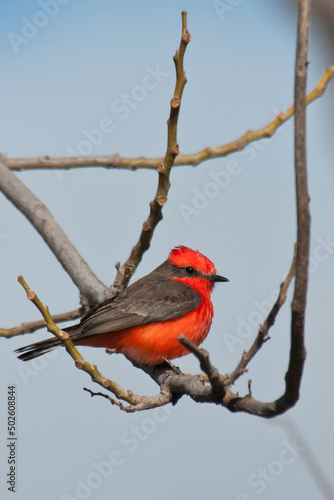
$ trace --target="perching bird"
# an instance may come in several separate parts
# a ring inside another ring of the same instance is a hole
[[[138,280],[113,299],[103,302],[83,317],[79,324],[65,329],[75,345],[109,348],[124,354],[136,362],[152,365],[161,363],[166,359],[174,359],[189,353],[186,347],[176,340],[182,333],[198,346],[207,337],[213,317],[213,306],[211,300],[211,295],[215,282],[227,282],[227,278],[217,275],[214,264],[202,254],[184,246],[177,246],[170,253],[167,260],[152,272]],[[19,358],[25,361],[35,358],[62,345],[58,338],[54,337],[16,350],[20,353]]]

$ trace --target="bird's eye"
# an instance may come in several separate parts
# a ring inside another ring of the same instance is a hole
[[[192,275],[196,274],[195,273],[195,269],[193,267],[189,266],[185,268],[185,269],[187,273],[187,274]]]

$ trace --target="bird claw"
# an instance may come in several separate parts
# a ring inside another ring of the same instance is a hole
[[[163,357],[162,358],[167,365],[171,368],[173,372],[179,375],[183,375],[182,370],[181,372],[180,368],[175,365],[169,360]]]
[[[116,349],[114,349],[106,348],[105,352],[110,355],[111,355],[116,353]]]

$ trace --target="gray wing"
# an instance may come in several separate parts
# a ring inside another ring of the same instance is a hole
[[[84,317],[79,324],[73,327],[73,335],[71,332],[71,328],[67,329],[73,339],[77,337],[83,338],[90,335],[123,330],[129,328],[176,318],[184,315],[199,306],[201,302],[201,295],[186,284],[166,278],[160,279],[158,283],[154,280],[145,278],[145,283],[140,279],[123,292],[113,301],[105,303]]]
[[[121,331],[127,328],[148,324],[180,317],[193,310],[200,305],[202,299],[200,294],[185,283],[168,279],[166,275],[166,269],[169,265],[165,263],[149,275],[137,281],[123,292],[114,300],[103,303],[83,317],[80,323],[66,329],[73,341],[96,334]],[[16,350],[20,354],[19,358],[26,361],[37,357],[61,345],[61,341],[54,337],[49,339],[25,346]]]

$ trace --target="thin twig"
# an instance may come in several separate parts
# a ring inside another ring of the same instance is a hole
[[[5,158],[6,165],[9,169],[17,171],[47,169],[60,169],[67,170],[75,168],[94,167],[135,170],[138,169],[157,169],[163,161],[162,157],[154,158],[150,158],[142,156],[133,158],[121,157],[117,154],[112,155],[79,156],[77,157],[57,157],[43,156],[35,158]],[[280,113],[268,124],[256,130],[249,130],[237,139],[231,142],[217,146],[209,146],[194,153],[186,154],[179,154],[175,160],[174,167],[190,165],[196,166],[207,160],[223,157],[235,152],[242,150],[249,144],[264,138],[272,137],[277,130],[281,126],[294,115],[294,105],[291,105],[288,109]],[[329,82],[334,78],[334,65],[326,69],[319,82],[307,96],[306,101],[307,105],[323,95]]]
[[[236,380],[247,371],[247,366],[261,348],[267,339],[269,330],[274,323],[279,312],[286,300],[288,287],[295,275],[296,257],[296,244],[295,247],[294,254],[288,275],[282,283],[281,282],[279,295],[276,301],[264,322],[260,327],[257,335],[252,345],[248,351],[244,351],[240,361],[237,366],[225,379],[225,383],[229,386],[235,383]]]
[[[0,328],[0,336],[2,337],[9,338],[20,335],[23,335],[27,333],[32,333],[39,329],[44,328],[46,325],[44,320],[37,320],[35,321],[23,323],[19,326],[13,327],[7,329],[3,328]],[[77,309],[56,315],[52,315],[52,318],[55,323],[60,323],[71,320],[76,319],[82,316],[86,309],[81,307]]]
[[[150,215],[144,223],[138,242],[132,249],[130,256],[123,265],[118,267],[118,272],[113,287],[115,293],[118,293],[126,287],[141,260],[143,255],[148,249],[155,229],[162,218],[162,208],[166,204],[168,194],[170,187],[170,172],[179,153],[179,146],[177,140],[177,125],[183,90],[187,80],[186,79],[183,64],[184,55],[188,44],[190,41],[190,35],[187,28],[187,14],[184,10],[182,13],[182,34],[179,48],[174,56],[174,60],[176,71],[176,83],[173,97],[171,101],[170,115],[167,124],[168,137],[167,144],[167,150],[163,161],[159,163],[158,172],[159,176],[158,181],[158,185],[154,200],[150,204]]]
[[[285,378],[286,384],[285,393],[278,399],[271,403],[263,403],[252,398],[234,398],[228,402],[228,408],[232,411],[242,411],[267,417],[275,416],[284,412],[296,404],[299,398],[299,393],[306,353],[304,342],[305,315],[308,275],[309,245],[310,232],[309,197],[307,186],[306,147],[305,139],[306,133],[305,98],[306,94],[307,60],[310,11],[310,0],[299,0],[297,47],[295,74],[295,103],[296,107],[295,128],[295,166],[297,213],[297,241],[295,290],[291,306],[292,310],[291,329],[291,342],[289,366]]]
[[[296,190],[297,220],[297,245],[295,290],[291,307],[292,311],[291,332],[291,344],[289,368],[286,377],[286,388],[285,397],[296,402],[299,397],[299,392],[306,352],[304,341],[305,315],[308,279],[309,248],[310,242],[310,231],[309,196],[307,182],[306,137],[306,108],[305,104],[307,73],[308,59],[307,60],[311,0],[299,0],[299,7],[297,49],[295,75],[295,104],[296,108],[295,125],[295,168]]]
[[[210,361],[209,354],[206,350],[197,346],[192,342],[184,335],[182,334],[177,340],[183,345],[191,352],[193,353],[200,362],[200,366],[203,371],[207,376],[208,380],[211,385],[213,393],[220,399],[224,397],[226,384],[225,377],[220,374],[217,368],[212,365]]]

